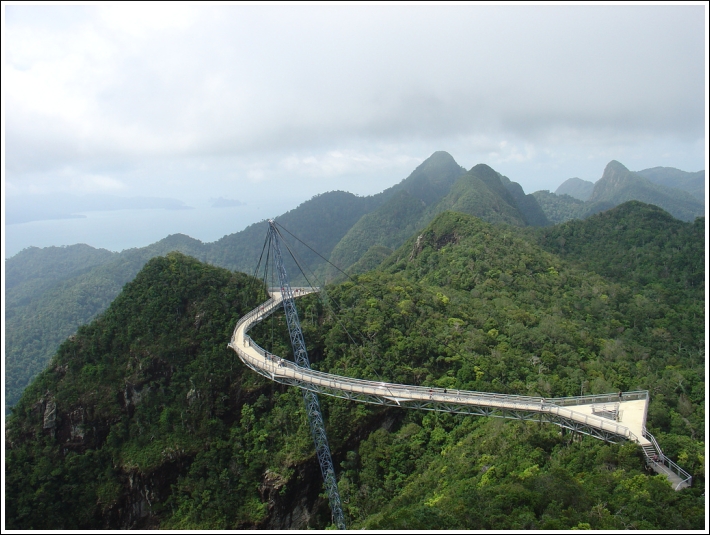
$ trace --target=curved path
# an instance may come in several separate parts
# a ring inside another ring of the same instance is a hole
[[[645,425],[649,399],[647,391],[560,398],[545,398],[425,387],[357,379],[322,372],[301,367],[292,362],[267,352],[253,341],[247,334],[251,327],[271,314],[281,305],[283,298],[280,291],[270,291],[271,298],[238,320],[229,346],[248,367],[273,381],[332,396],[368,403],[417,409],[545,422],[611,442],[630,440],[641,445],[648,465],[658,473],[666,476],[676,490],[689,486],[692,480],[691,476],[665,456],[652,435],[646,431]],[[316,288],[292,288],[294,297],[300,297],[319,290]]]
[[[617,394],[563,398],[544,398],[425,387],[350,378],[299,367],[294,363],[270,354],[256,344],[247,334],[251,327],[265,318],[282,304],[281,292],[273,291],[270,299],[239,320],[229,345],[246,365],[271,380],[329,395],[364,402],[428,410],[543,421],[613,442],[625,439],[644,445],[652,443],[643,436],[648,400],[648,391],[624,392],[621,397]],[[298,297],[311,293],[312,289],[294,288],[294,296]]]

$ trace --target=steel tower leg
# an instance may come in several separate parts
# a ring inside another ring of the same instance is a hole
[[[346,529],[335,473],[317,394],[308,390],[303,390],[303,397],[311,431],[326,490],[328,494],[333,520],[338,529]],[[275,227],[274,220],[269,220],[269,231],[274,250],[276,265],[283,299],[283,303],[296,364],[302,367],[311,368],[292,292],[282,258],[279,241],[279,234]]]

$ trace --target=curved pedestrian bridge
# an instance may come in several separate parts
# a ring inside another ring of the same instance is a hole
[[[273,381],[328,395],[362,402],[416,409],[536,421],[551,423],[572,431],[589,435],[609,442],[632,441],[642,446],[648,463],[654,470],[667,476],[676,489],[689,486],[691,477],[664,456],[653,437],[644,429],[649,399],[647,391],[624,392],[611,394],[558,398],[545,398],[427,387],[389,383],[345,377],[304,368],[266,351],[255,343],[247,334],[251,327],[268,316],[280,306],[284,298],[280,290],[271,290],[271,298],[239,319],[229,345],[245,364],[258,373]],[[296,298],[318,290],[317,288],[293,288],[293,294]]]

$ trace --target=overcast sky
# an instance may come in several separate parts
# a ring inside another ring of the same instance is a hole
[[[483,162],[522,185],[526,193],[555,188],[572,176],[596,182],[609,160],[616,159],[633,171],[662,165],[694,172],[706,168],[706,6],[430,5],[196,5],[156,4],[65,6],[4,5],[3,52],[3,112],[5,124],[4,196],[8,211],[21,212],[31,203],[40,208],[51,196],[76,195],[167,198],[204,211],[193,231],[176,228],[206,242],[242,229],[247,224],[283,212],[318,193],[340,189],[363,195],[374,194],[400,181],[435,150],[446,150],[466,169]],[[6,239],[17,247],[81,242],[69,230],[42,243],[28,243],[31,233],[19,240],[28,223],[7,224]],[[234,222],[208,223],[210,212],[235,211]],[[188,210],[171,210],[172,218],[186,217]]]

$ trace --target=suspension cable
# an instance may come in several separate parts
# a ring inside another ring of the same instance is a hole
[[[329,308],[337,322],[343,330],[354,347],[366,345],[371,352],[374,352],[372,345],[365,342],[366,338],[355,324],[355,328],[362,342],[358,344],[352,336],[341,320],[340,316],[343,312],[342,308],[338,302],[330,299],[326,300],[319,294],[319,298],[324,305]],[[314,286],[310,281],[297,257],[297,253],[291,248],[278,229],[276,229],[282,241],[308,284],[312,287]],[[375,353],[373,356],[364,351],[364,355],[368,358],[370,367],[379,381],[383,380],[375,365],[373,357],[380,357]],[[298,238],[281,225],[277,225],[282,229],[327,262],[330,262],[307,244]],[[346,275],[355,284],[359,284],[339,268],[331,263],[334,267]],[[330,300],[339,308],[337,313],[330,304]],[[322,294],[327,295],[324,284],[320,286]],[[309,270],[315,279],[318,279],[317,275],[309,267]]]

